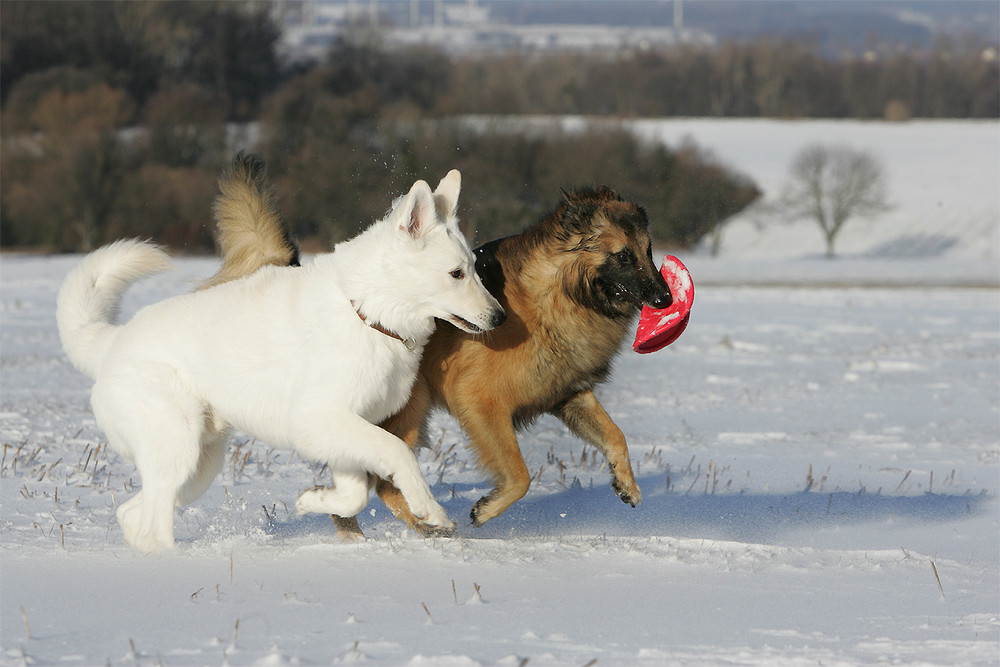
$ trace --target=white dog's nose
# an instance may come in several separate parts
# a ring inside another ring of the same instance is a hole
[[[490,320],[490,328],[498,327],[506,321],[507,317],[506,313],[501,306],[495,310]]]

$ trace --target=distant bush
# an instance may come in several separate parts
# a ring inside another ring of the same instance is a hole
[[[284,212],[298,236],[314,236],[321,248],[346,238],[384,213],[393,197],[405,192],[418,177],[434,184],[450,169],[457,168],[464,174],[459,213],[467,236],[478,242],[516,233],[556,205],[562,189],[585,185],[608,185],[647,208],[656,242],[681,247],[694,245],[717,224],[752,203],[760,194],[754,183],[711,162],[693,145],[678,153],[660,145],[647,145],[623,127],[594,125],[580,131],[565,131],[554,125],[544,131],[507,125],[478,127],[462,120],[410,122],[387,118],[336,134],[311,128],[302,115],[290,143],[283,143],[286,125],[264,133],[272,138],[262,149],[265,156],[277,156],[271,171]],[[297,143],[304,133],[312,139],[307,143]],[[324,112],[309,117],[321,122]]]
[[[904,102],[897,99],[893,99],[886,104],[883,115],[885,120],[891,122],[902,122],[910,120],[911,116],[909,106]]]
[[[210,89],[191,83],[183,83],[158,91],[147,103],[143,120],[149,135],[149,158],[157,163],[173,167],[193,167],[207,162],[216,163],[220,154],[225,151],[224,105],[221,96]]]
[[[102,237],[121,187],[127,155],[118,130],[131,114],[131,103],[124,91],[99,83],[80,91],[68,91],[57,87],[37,97],[37,102],[24,119],[35,132],[6,138],[2,155],[4,178],[1,192],[4,200],[2,224],[6,227],[5,240],[11,242],[44,245],[61,249],[92,249]]]

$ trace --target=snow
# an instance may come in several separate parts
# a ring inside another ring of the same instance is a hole
[[[849,220],[837,239],[837,252],[850,257],[923,259],[943,257],[996,264],[1000,255],[1000,126],[997,121],[914,121],[903,123],[865,122],[835,120],[811,121],[693,119],[669,121],[635,121],[630,124],[642,136],[680,147],[690,138],[722,163],[752,177],[764,193],[761,201],[726,224],[722,253],[747,258],[795,258],[825,251],[818,223],[801,219],[790,224],[779,221],[769,207],[779,198],[789,178],[789,167],[796,152],[814,142],[869,152],[884,167],[891,210],[874,220]]]
[[[436,414],[421,465],[439,500],[460,524],[457,538],[419,538],[392,519],[376,499],[359,518],[367,540],[340,544],[325,516],[297,517],[293,501],[302,490],[327,479],[317,466],[237,434],[219,480],[199,502],[178,512],[176,552],[145,557],[124,546],[113,512],[140,482],[132,466],[108,450],[88,408],[90,381],[71,367],[60,349],[53,316],[57,285],[79,258],[5,255],[0,260],[0,440],[0,663],[14,665],[293,665],[356,663],[368,665],[713,665],[998,664],[1000,655],[1000,289],[996,277],[997,181],[988,189],[938,184],[957,195],[947,207],[958,240],[933,257],[903,257],[867,252],[860,236],[844,260],[824,261],[818,231],[812,245],[766,253],[728,229],[724,257],[683,256],[699,293],[685,334],[669,348],[646,356],[624,350],[601,400],[628,438],[644,501],[633,510],[613,495],[604,459],[551,418],[542,418],[520,438],[534,482],[528,496],[482,529],[466,525],[471,504],[489,489],[452,418]],[[181,258],[176,271],[139,284],[126,296],[125,316],[141,304],[189,289],[217,266],[212,258]],[[997,125],[973,124],[983,135],[962,146],[962,163],[948,152],[949,173],[997,169]],[[787,155],[798,142],[799,122],[759,128],[752,138],[709,121],[720,144],[771,142]],[[900,162],[923,161],[909,145],[882,156],[894,175]],[[967,123],[928,124],[926,143],[946,148],[954,142],[933,139]],[[868,226],[886,237],[907,227],[880,220]],[[830,124],[852,133],[897,126]],[[760,172],[784,158],[761,152]],[[992,210],[992,229],[970,220]]]

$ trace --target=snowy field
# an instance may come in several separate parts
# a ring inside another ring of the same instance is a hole
[[[849,221],[838,238],[837,251],[843,255],[868,258],[920,258],[944,256],[969,260],[997,260],[1000,243],[1000,187],[1000,123],[993,121],[917,121],[902,123],[838,121],[706,120],[664,122],[640,121],[633,124],[642,135],[677,146],[689,137],[723,163],[752,177],[764,193],[761,203],[771,204],[779,197],[788,180],[790,163],[798,150],[812,143],[847,147],[868,152],[883,165],[888,185],[888,202],[892,209],[873,221]],[[807,221],[784,224],[753,207],[728,223],[722,252],[746,257],[787,258],[823,253],[823,245],[817,224]]]
[[[0,440],[0,663],[14,665],[305,665],[356,662],[367,665],[996,665],[1000,660],[1000,294],[996,238],[1000,209],[995,177],[989,189],[942,183],[957,241],[914,253],[870,252],[861,238],[845,243],[846,260],[821,260],[822,243],[766,253],[733,230],[725,257],[682,256],[692,270],[697,292],[690,326],[678,343],[650,356],[624,351],[600,396],[626,435],[645,499],[633,510],[614,496],[602,457],[573,438],[556,419],[542,418],[520,440],[535,481],[527,498],[479,530],[465,524],[470,507],[489,485],[473,466],[455,421],[438,414],[420,463],[437,496],[461,526],[454,539],[416,537],[390,518],[376,499],[359,518],[368,540],[339,544],[327,518],[295,516],[294,500],[303,489],[326,480],[317,466],[243,437],[235,437],[221,478],[200,501],[178,512],[176,553],[148,558],[125,547],[113,511],[140,484],[131,465],[107,450],[87,405],[90,381],[71,368],[60,349],[53,316],[57,285],[79,258],[4,255],[0,263]],[[793,123],[758,131],[731,157],[687,127],[677,128],[765,183],[769,154],[761,147],[779,144],[807,124]],[[142,283],[127,294],[125,311],[189,288],[216,268],[213,259],[180,259],[177,271]],[[1000,173],[1000,125],[977,123],[981,138],[936,157]],[[883,226],[875,246],[899,249],[888,237],[911,229],[900,222]],[[891,174],[915,158],[885,148],[883,158]],[[840,124],[849,133],[890,126]],[[738,143],[722,123],[710,135]],[[817,139],[830,135],[828,124],[816,123]]]

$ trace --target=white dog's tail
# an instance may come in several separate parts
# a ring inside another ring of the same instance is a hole
[[[65,352],[75,367],[92,378],[113,341],[118,327],[112,323],[116,317],[122,294],[131,282],[171,268],[169,257],[157,246],[142,240],[122,240],[103,247],[87,256],[65,279],[58,294],[56,315],[59,333]]]

